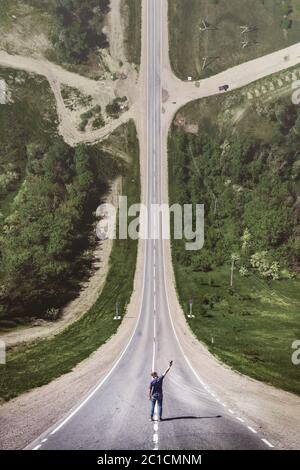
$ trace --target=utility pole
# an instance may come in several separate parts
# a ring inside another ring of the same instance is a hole
[[[231,274],[230,287],[233,287],[234,275],[235,264],[240,258],[238,254],[232,254],[231,257]]]
[[[257,29],[256,25],[242,25],[244,26],[240,26],[241,32],[241,34],[244,34],[253,32],[257,31]]]
[[[203,26],[199,28],[201,32],[203,32],[211,30],[215,30],[219,29],[215,26],[209,23],[207,19],[203,20],[202,19],[202,24]]]
[[[215,195],[213,191],[212,192],[212,193],[214,201],[214,216],[216,216],[218,205],[218,199],[216,195]]]
[[[254,46],[258,45],[258,42],[256,41],[250,41],[246,39],[245,39],[241,41],[241,45],[243,49],[250,46]]]
[[[231,277],[230,286],[233,287],[233,279],[234,271],[235,261],[236,260],[232,259],[231,270]]]
[[[255,25],[242,25],[240,27],[242,38],[241,45],[243,49],[251,45],[255,45],[257,43],[254,41],[250,42],[247,36],[244,35],[248,35],[248,33],[256,32],[257,30],[257,26]]]
[[[209,65],[213,62],[220,59],[220,56],[216,56],[212,57],[206,56],[207,57],[203,57],[203,59],[202,70],[203,70]]]

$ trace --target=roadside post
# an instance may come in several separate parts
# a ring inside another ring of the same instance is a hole
[[[0,365],[5,365],[6,363],[6,345],[4,341],[0,340]]]
[[[116,309],[115,313],[114,320],[118,321],[122,319],[121,318],[119,311],[119,301],[117,301],[116,304]]]
[[[189,301],[189,313],[187,317],[190,319],[195,318],[195,316],[193,314],[193,301],[191,298]]]

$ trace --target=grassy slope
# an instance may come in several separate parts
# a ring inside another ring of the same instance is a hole
[[[132,293],[137,251],[137,242],[129,239],[124,241],[115,241],[110,261],[111,265],[105,286],[102,293],[97,301],[87,314],[60,334],[51,339],[39,341],[32,345],[8,352],[7,365],[1,366],[0,387],[0,396],[6,400],[14,397],[30,389],[47,383],[59,376],[70,371],[74,366],[87,357],[109,339],[111,335],[115,333],[118,325],[113,319],[116,301],[118,298],[123,314],[125,306],[129,301]],[[139,200],[140,194],[139,175],[139,160],[138,143],[134,125],[131,121],[127,128],[123,128],[119,135],[120,140],[125,135],[124,148],[132,158],[132,162],[123,181],[123,193],[127,195],[130,204]],[[131,184],[134,177],[136,184]],[[105,145],[110,144],[107,140]]]
[[[234,294],[229,293],[230,266],[213,271],[211,274],[195,272],[190,268],[184,268],[175,262],[175,269],[178,292],[184,311],[188,311],[188,299],[192,298],[194,302],[194,310],[195,318],[190,323],[192,329],[198,338],[206,343],[212,353],[217,355],[221,360],[235,369],[256,379],[264,381],[281,388],[300,394],[300,371],[291,362],[292,351],[291,346],[294,341],[300,337],[299,309],[300,301],[300,281],[284,281],[268,283],[254,276],[245,279],[237,275]],[[214,337],[214,346],[210,343]]]
[[[292,15],[293,25],[287,32],[282,29],[281,24],[283,18],[282,1],[267,0],[263,1],[255,0],[221,0],[217,1],[205,0],[169,0],[170,39],[170,50],[172,66],[176,74],[185,81],[189,75],[195,79],[205,76],[209,76],[240,63],[288,46],[300,40],[299,28],[300,24],[300,8],[297,0],[287,2],[293,4],[294,10]],[[248,34],[248,40],[253,42],[251,46],[243,49],[241,45],[242,38],[240,29],[241,25],[256,25],[259,31]],[[205,19],[219,29],[206,32],[200,32],[201,22]],[[218,60],[212,59],[208,61],[206,69],[202,71],[203,60],[204,56],[212,58],[220,57]]]
[[[255,378],[292,392],[300,394],[300,369],[293,365],[291,361],[293,342],[300,337],[300,320],[299,316],[300,296],[300,280],[265,281],[254,275],[244,278],[235,273],[235,287],[233,291],[229,290],[230,274],[230,264],[217,268],[209,273],[199,272],[181,264],[174,258],[174,266],[179,298],[185,312],[188,312],[188,300],[193,297],[195,318],[191,323],[191,327],[199,339],[205,342],[209,349],[226,363],[241,372]],[[226,127],[233,126],[223,115],[223,110],[240,109],[245,105],[241,92],[225,96],[194,102],[179,112],[187,117],[188,122],[199,122],[199,128],[211,134],[213,141],[218,132],[212,122]],[[237,133],[250,133],[258,139],[271,140],[273,133],[272,127],[266,119],[260,119],[250,108],[235,127]],[[176,149],[175,134],[179,131],[173,128],[173,136],[170,140],[169,154],[170,186],[170,197],[172,203],[176,202],[177,189],[171,156],[175,155]],[[258,87],[260,83],[255,83],[248,91]],[[212,336],[215,340],[212,347]]]

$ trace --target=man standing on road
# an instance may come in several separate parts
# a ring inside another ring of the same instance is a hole
[[[154,372],[150,375],[152,376],[152,380],[150,384],[149,395],[149,399],[151,402],[151,414],[150,421],[153,421],[155,406],[157,402],[158,406],[158,410],[159,420],[162,421],[162,411],[163,397],[163,381],[166,375],[170,370],[172,366],[173,362],[174,361],[170,361],[169,366],[162,376],[158,376],[157,372]]]

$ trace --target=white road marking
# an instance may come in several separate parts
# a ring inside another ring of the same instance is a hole
[[[44,443],[49,439],[46,438],[42,440],[42,443]]]
[[[37,445],[37,446],[32,449],[34,450],[39,450],[41,448],[41,444]]]
[[[250,426],[247,426],[250,431],[255,434],[257,434],[257,431]]]
[[[153,348],[152,363],[152,372],[156,371],[155,370],[156,353],[156,346],[155,341],[155,337],[154,335],[153,344]],[[154,323],[154,327],[155,329],[155,325]]]
[[[153,227],[152,231],[151,231],[153,235],[153,239],[156,240],[157,240],[157,231],[156,216],[156,212],[154,212],[154,214],[152,216],[152,227]]]
[[[154,271],[153,290],[153,311],[154,315],[153,324],[153,347],[152,366],[152,373],[155,369],[156,353],[156,314],[155,316],[156,310],[156,278],[155,271]]]
[[[245,423],[245,422],[242,418],[238,417],[236,417],[237,420],[243,423]]]
[[[274,444],[273,446],[268,440],[263,438],[262,440],[268,447],[273,448],[274,448]]]
[[[155,443],[154,450],[158,450],[158,423],[156,422],[153,425],[154,432],[153,437],[153,442]],[[154,416],[153,417],[155,421],[159,420],[158,419],[158,417],[157,410],[158,406],[156,401],[154,412]]]
[[[158,418],[157,407],[157,403],[155,404],[154,419],[157,420]]]
[[[232,409],[228,409],[229,413],[234,414],[235,413]]]

